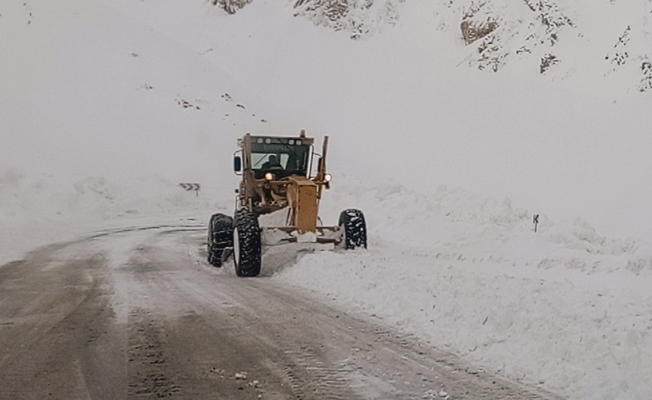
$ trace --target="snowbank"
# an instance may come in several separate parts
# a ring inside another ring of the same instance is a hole
[[[130,182],[114,182],[101,177],[89,177],[78,180],[69,180],[47,175],[31,176],[15,168],[0,168],[0,249],[0,265],[20,258],[27,252],[39,246],[81,237],[99,230],[130,226],[151,226],[174,223],[201,215],[208,217],[215,210],[231,209],[231,201],[210,185],[197,195],[159,176],[149,176],[135,179]]]
[[[339,304],[375,317],[422,338],[435,346],[445,348],[490,370],[577,399],[649,399],[652,394],[652,283],[652,246],[636,240],[613,240],[601,236],[588,223],[579,219],[569,224],[557,224],[542,216],[538,232],[533,232],[532,216],[525,210],[512,207],[508,199],[501,201],[485,199],[461,190],[442,187],[430,195],[411,192],[395,184],[368,185],[339,183],[325,207],[332,213],[338,208],[358,206],[365,211],[370,233],[369,250],[350,253],[328,252],[305,255],[295,265],[276,274],[275,278],[316,291]]]

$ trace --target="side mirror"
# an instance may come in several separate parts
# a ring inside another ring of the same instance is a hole
[[[241,172],[242,168],[242,161],[240,156],[235,156],[234,159],[234,171],[237,173]]]

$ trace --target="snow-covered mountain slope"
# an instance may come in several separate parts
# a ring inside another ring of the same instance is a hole
[[[294,15],[307,18],[317,25],[345,32],[353,39],[364,39],[397,25],[407,19],[406,25],[413,26],[414,21],[409,19],[410,11],[433,16],[427,23],[438,32],[431,32],[433,37],[422,37],[422,41],[436,40],[434,36],[439,35],[452,42],[463,41],[466,45],[460,53],[466,55],[462,64],[484,70],[497,72],[512,64],[507,73],[523,70],[546,75],[546,80],[587,79],[604,86],[607,91],[649,91],[652,87],[652,2],[645,0],[627,2],[611,0],[607,1],[526,0],[515,2],[500,0],[444,0],[413,6],[404,0],[293,0],[288,3],[296,10]],[[233,13],[252,1],[234,2]],[[217,2],[220,7],[226,2]]]
[[[513,74],[517,71],[533,74],[536,70],[548,80],[576,79],[587,82],[586,78],[610,91],[646,91],[652,89],[652,2],[645,0],[627,2],[611,1],[524,0],[515,2],[500,0],[444,0],[413,6],[404,0],[369,0],[349,1],[327,0],[299,0],[290,2],[297,11],[295,15],[307,17],[316,24],[349,33],[352,39],[366,38],[401,22],[404,14],[408,14],[406,25],[413,26],[413,21],[409,19],[410,11],[433,16],[427,23],[433,28],[432,37],[421,37],[422,41],[435,41],[437,35],[448,41],[466,43],[460,55],[466,55],[461,64],[496,73],[508,66],[506,73]]]
[[[349,3],[358,9],[346,13],[374,27],[362,40],[350,40],[350,33],[313,25],[312,17],[336,2],[285,3],[272,0],[255,0],[230,15],[210,2],[196,1],[188,5],[169,0],[158,2],[95,1],[71,3],[60,9],[38,1],[0,3],[3,70],[1,119],[5,127],[0,157],[4,166],[34,173],[47,172],[80,178],[89,174],[120,178],[126,175],[160,174],[180,183],[188,180],[234,186],[234,177],[227,172],[236,137],[247,131],[262,133],[293,133],[304,127],[313,136],[331,135],[333,173],[349,172],[365,179],[388,176],[412,189],[449,183],[486,196],[506,197],[556,218],[584,217],[601,230],[620,235],[652,235],[652,182],[650,177],[652,138],[648,133],[652,118],[650,93],[636,90],[642,78],[639,63],[649,47],[647,2],[563,2],[554,3],[385,2]],[[500,35],[501,65],[496,73],[478,69],[478,47],[488,36],[465,45],[460,25],[469,10],[479,8],[475,15],[492,15],[504,24],[492,31]],[[574,23],[556,27],[558,42],[528,43],[530,21],[538,39],[562,15]],[[615,47],[629,25],[627,62],[619,67],[610,60],[626,50]],[[553,53],[559,62],[540,75],[540,56]],[[548,10],[557,16],[544,18],[529,6]],[[527,45],[531,53],[516,51]]]

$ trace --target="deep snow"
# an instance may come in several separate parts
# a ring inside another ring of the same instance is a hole
[[[325,22],[319,10],[297,10],[280,1],[255,0],[232,16],[205,2],[95,0],[54,5],[43,1],[0,3],[0,121],[3,127],[0,154],[0,266],[34,247],[114,227],[206,220],[210,212],[231,211],[236,178],[230,171],[235,139],[248,131],[260,134],[296,134],[302,127],[315,136],[331,135],[329,165],[336,178],[322,206],[322,220],[332,224],[343,207],[360,207],[368,217],[370,245],[369,251],[314,253],[277,268],[273,278],[311,289],[345,307],[372,315],[492,370],[576,399],[652,399],[652,288],[652,207],[650,91],[640,92],[651,47],[650,1],[540,1],[539,12],[531,11],[532,2],[486,1],[471,17],[500,21],[487,54],[482,39],[465,46],[459,27],[464,14],[479,4],[468,1],[379,1],[367,12],[356,9],[344,20]],[[177,186],[180,182],[202,182],[199,198]],[[541,75],[540,58],[553,52],[557,61]],[[539,233],[532,232],[532,214],[542,213]]]
[[[652,246],[633,240],[610,240],[598,234],[588,223],[579,219],[568,225],[543,220],[535,234],[529,212],[511,206],[509,200],[483,199],[464,191],[442,187],[431,196],[411,192],[397,184],[355,185],[337,187],[336,202],[340,208],[354,202],[365,210],[370,230],[370,249],[351,254],[327,252],[303,256],[297,264],[278,273],[275,278],[317,291],[338,304],[357,309],[472,360],[483,367],[575,399],[649,399],[652,394],[651,332],[652,328]]]

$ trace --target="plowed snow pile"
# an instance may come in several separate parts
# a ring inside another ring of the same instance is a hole
[[[580,219],[568,224],[556,224],[543,216],[537,233],[533,232],[532,216],[524,210],[512,207],[509,200],[484,199],[466,192],[442,187],[430,195],[411,192],[396,184],[369,185],[359,184],[337,187],[336,202],[342,208],[356,203],[366,212],[370,237],[369,250],[350,253],[327,252],[303,256],[295,267],[283,270],[276,278],[317,291],[338,304],[350,306],[472,360],[485,368],[575,399],[650,399],[652,395],[652,247],[637,240],[610,240],[600,235],[586,222]]]

